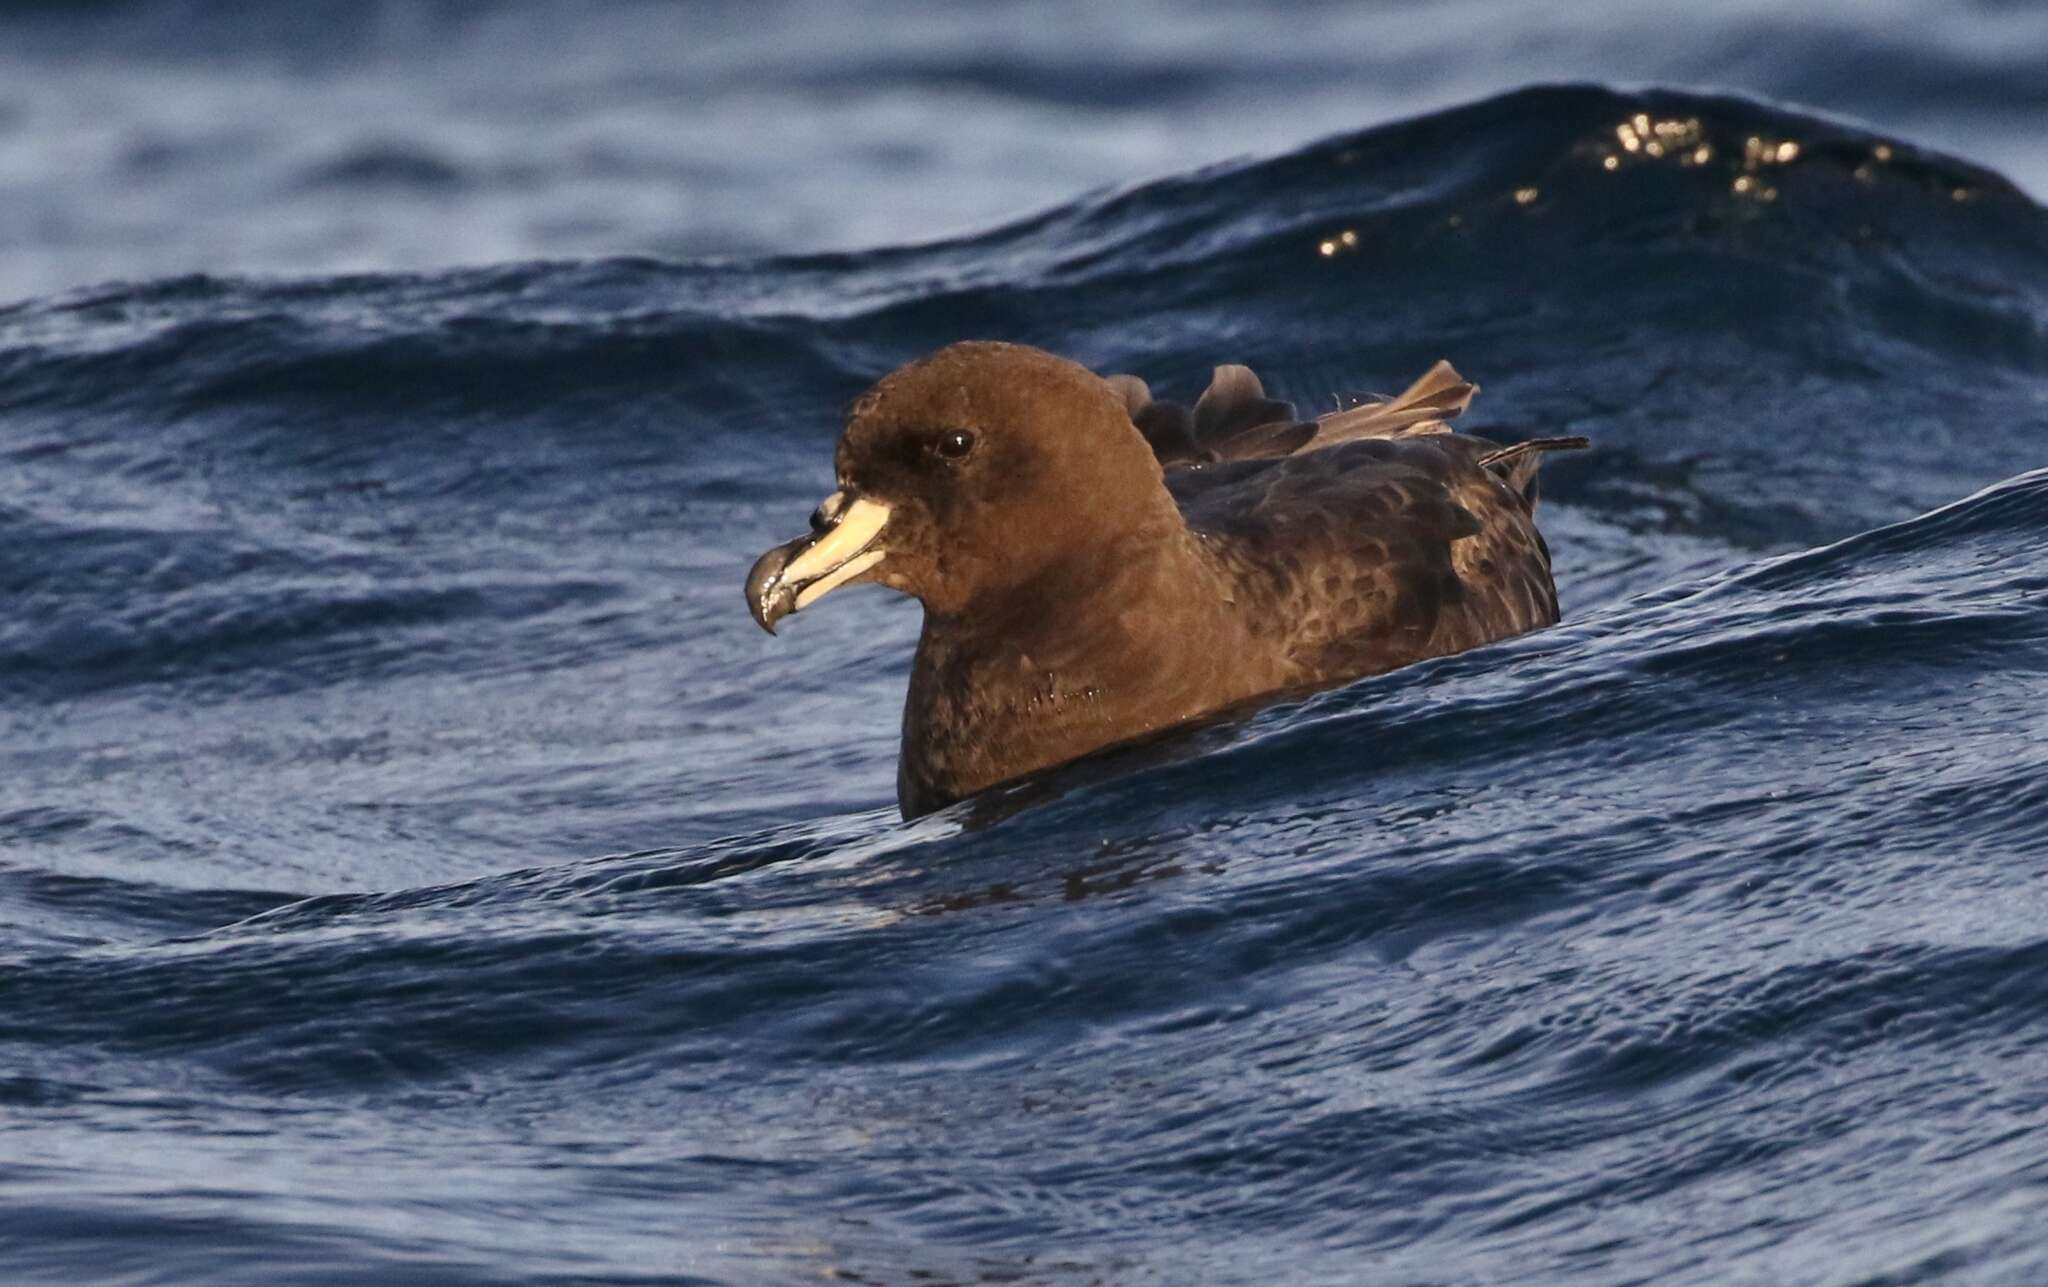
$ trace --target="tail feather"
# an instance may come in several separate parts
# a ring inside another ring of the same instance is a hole
[[[1439,360],[1399,396],[1333,412],[1310,422],[1296,421],[1294,404],[1268,397],[1259,378],[1247,367],[1233,364],[1216,367],[1210,384],[1193,406],[1154,399],[1146,382],[1132,375],[1103,377],[1163,465],[1280,457],[1305,449],[1370,438],[1389,439],[1452,433],[1449,420],[1465,411],[1479,390],[1447,361]],[[1536,452],[1587,445],[1584,439],[1534,439],[1487,455],[1481,464],[1507,466],[1500,475],[1526,494],[1533,485]]]
[[[1448,361],[1440,360],[1398,397],[1331,413],[1318,419],[1317,446],[1363,438],[1392,438],[1423,434],[1451,432],[1447,421],[1464,411],[1478,392],[1478,386],[1464,379]]]
[[[1543,454],[1550,451],[1586,449],[1591,441],[1583,435],[1529,439],[1488,453],[1479,458],[1478,463],[1494,472],[1533,507],[1537,499],[1537,476]]]
[[[1193,409],[1196,440],[1205,447],[1218,451],[1237,435],[1275,423],[1292,423],[1296,415],[1293,403],[1268,398],[1259,377],[1248,367],[1240,364],[1227,364],[1214,367],[1211,382],[1198,399]]]

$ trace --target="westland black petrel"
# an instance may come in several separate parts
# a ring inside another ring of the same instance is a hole
[[[843,585],[876,582],[920,599],[926,612],[905,706],[898,784],[901,812],[912,818],[997,784],[1260,697],[1325,687],[1554,624],[1559,615],[1548,550],[1533,520],[1540,452],[1586,445],[1583,438],[1539,439],[1507,447],[1448,428],[1478,390],[1441,361],[1399,397],[1301,421],[1244,366],[1223,366],[1194,407],[1154,400],[1136,377],[1105,377],[1026,345],[968,341],[950,346],[889,374],[855,403],[835,454],[839,486],[812,516],[813,533],[767,552],[745,584],[750,611],[765,629]]]

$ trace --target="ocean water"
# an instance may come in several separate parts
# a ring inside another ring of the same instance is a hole
[[[2048,33],[2033,5],[1718,6],[1540,22],[1502,6],[1136,10],[1126,19],[811,7],[448,5],[21,5],[0,20],[0,297],[0,1259],[4,1282],[2039,1282],[2048,1272],[2048,239],[2039,121]],[[893,810],[897,714],[918,612],[877,590],[837,595],[769,639],[746,616],[740,579],[827,491],[839,407],[893,364],[965,335],[1028,340],[1185,394],[1219,361],[1246,361],[1303,406],[1396,388],[1442,355],[1483,386],[1467,424],[1501,438],[1583,432],[1597,449],[1546,465],[1543,511],[1567,618],[1558,628],[1198,730],[905,825]]]

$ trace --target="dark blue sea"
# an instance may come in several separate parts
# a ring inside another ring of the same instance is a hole
[[[510,3],[141,3],[9,5],[0,29],[0,1283],[2037,1283],[2048,1279],[2048,210],[2048,11],[2029,3],[1720,3],[1551,13],[1501,0],[1366,6]],[[828,490],[841,408],[896,363],[967,336],[1029,341],[1185,396],[1229,360],[1310,409],[1398,387],[1444,356],[1484,389],[1463,424],[1501,439],[1584,433],[1596,448],[1545,466],[1543,511],[1566,617],[1557,628],[1203,728],[904,825],[893,806],[898,714],[919,611],[875,589],[835,596],[770,639],[747,616],[741,578]]]

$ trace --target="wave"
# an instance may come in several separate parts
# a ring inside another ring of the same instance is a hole
[[[255,1027],[284,1019],[293,1007],[251,986],[246,970],[372,986],[344,1005],[384,1005],[381,981],[431,969],[408,955],[517,977],[480,990],[532,1004],[537,988],[582,987],[590,970],[618,981],[642,970],[668,987],[673,952],[722,977],[761,979],[776,959],[810,956],[818,979],[850,987],[830,953],[949,912],[1002,905],[1026,918],[1142,882],[1221,880],[1215,917],[1261,923],[1297,959],[1323,936],[1244,904],[1266,895],[1316,910],[1315,882],[1354,883],[1359,866],[1329,867],[1315,842],[1248,870],[1232,870],[1241,826],[1278,816],[1372,858],[1408,908],[1460,921],[1457,881],[1470,880],[1476,904],[1513,919],[1518,880],[1532,881],[1521,915],[1642,879],[1642,864],[1674,865],[1666,829],[1636,830],[1654,817],[1683,818],[1687,852],[1710,848],[1716,827],[1754,828],[1757,813],[1783,812],[1796,822],[1803,861],[1823,865],[1837,808],[1869,804],[1853,770],[1903,753],[1886,780],[1887,844],[1910,848],[1969,821],[1997,829],[2016,852],[2048,838],[2039,757],[2013,756],[2001,717],[1988,722],[1984,761],[1952,742],[1938,755],[1914,755],[1915,730],[1897,725],[1890,694],[1913,692],[1919,717],[2012,711],[2048,665],[2048,476],[2043,469],[1903,524],[1643,596],[1546,632],[1363,681],[1165,745],[1161,764],[1132,767],[1125,752],[1058,772],[1060,797],[1008,818],[979,818],[971,801],[930,822],[879,825],[870,812],[692,847],[530,869],[402,892],[289,900],[219,932],[82,954],[75,966],[109,983],[111,995],[80,1009],[78,981],[35,970],[55,999],[45,1016],[98,1029],[122,1011],[139,1023],[180,1025],[197,1046],[219,1039],[193,1018],[229,1003]],[[1598,784],[1642,760],[1659,761],[1663,797],[1604,798]],[[1472,871],[1432,869],[1513,820],[1521,860],[1472,854]],[[1793,738],[1824,758],[1801,763],[1802,789],[1786,797],[1785,762],[1765,752]],[[656,939],[656,957],[584,958],[604,941]],[[1373,934],[1397,918],[1321,907],[1314,915]],[[163,988],[224,976],[216,998],[163,996]],[[389,1015],[397,1028],[461,1044],[441,1023]],[[663,1031],[705,1033],[704,1017],[679,1018],[668,1009]],[[1693,796],[1702,782],[1737,805],[1725,811]],[[29,1025],[38,1009],[17,991],[8,1009]],[[1578,854],[1562,863],[1545,851],[1568,836]],[[1838,841],[1867,847],[1870,828],[1854,825]],[[303,1068],[306,1051],[278,1053]]]
[[[1946,1091],[1936,1068],[1982,1058],[1990,1029],[2016,1057],[2041,1042],[2043,940],[2031,905],[1969,895],[2022,874],[2048,833],[2047,761],[2011,737],[2011,719],[2048,665],[2048,471],[2036,471],[1909,522],[1655,593],[1488,652],[1443,659],[1264,713],[1165,764],[1070,786],[1057,801],[975,828],[970,805],[909,825],[860,814],[678,849],[529,869],[413,890],[285,901],[228,927],[170,939],[17,953],[0,970],[0,1042],[31,1053],[8,1084],[11,1103],[84,1105],[172,1075],[202,1102],[375,1103],[376,1131],[449,1097],[520,1107],[633,1094],[626,1130],[710,1096],[748,1095],[750,1129],[808,1110],[814,1085],[839,1085],[869,1133],[944,1122],[944,1158],[913,1128],[911,1167],[846,1188],[800,1154],[824,1146],[801,1133],[709,1147],[669,1178],[718,1169],[717,1193],[672,1198],[750,1227],[791,1199],[1012,1257],[1063,1227],[1097,1249],[1109,1226],[1070,1205],[1102,1184],[1169,1225],[1199,1208],[1217,1236],[1280,1236],[1392,1259],[1448,1254],[1495,1268],[1517,1229],[1553,1229],[1587,1202],[1653,1206],[1718,1177],[1793,1163],[1845,1173],[1867,1152],[1810,1117],[1848,1063],[1891,1088],[1859,1118],[1904,1125]],[[1041,1157],[1086,1148],[989,1208],[946,1199],[963,1173],[991,1186],[1020,1125]],[[1702,971],[1656,944],[1660,931],[1741,964]],[[378,1234],[351,1255],[402,1264],[420,1248]],[[1987,1143],[2015,1120],[1989,1107],[1959,1129]],[[853,1235],[828,1241],[828,1260],[891,1255]],[[1238,1103],[1247,1064],[1264,1097]],[[1868,1220],[1898,1205],[1863,1193]],[[1645,1245],[1644,1266],[1684,1263]]]
[[[1,1097],[43,1168],[0,1255],[27,1266],[111,1263],[265,1275],[231,1248],[265,1247],[372,1275],[585,1279],[681,1261],[709,1278],[777,1281],[824,1272],[1254,1280],[1282,1254],[1301,1277],[1799,1275],[1812,1264],[2034,1266],[2024,1194],[2042,1122],[2021,1087],[2045,1043],[2037,853],[2048,838],[2048,759],[2034,728],[2048,655],[2048,254],[2041,207],[1985,171],[1829,120],[1722,96],[1542,88],[1256,161],[1102,193],[979,236],[869,253],[706,262],[610,259],[420,273],[119,283],[0,308],[0,722]],[[1568,608],[1563,626],[1123,750],[909,825],[894,821],[894,719],[916,612],[856,594],[774,642],[757,635],[738,600],[744,567],[826,491],[838,406],[893,362],[965,334],[1038,341],[1175,391],[1238,359],[1302,404],[1394,387],[1441,355],[1484,384],[1473,427],[1503,436],[1586,432],[1598,450],[1546,473],[1545,512]]]

